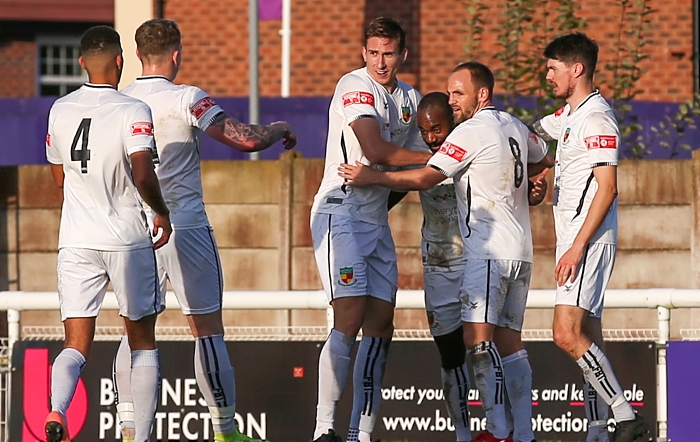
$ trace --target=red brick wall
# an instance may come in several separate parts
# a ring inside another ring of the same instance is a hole
[[[36,90],[36,44],[32,41],[28,41],[0,38],[0,97],[22,98],[35,96]]]
[[[444,89],[444,82],[451,68],[465,58],[464,45],[466,6],[463,0],[292,0],[292,63],[291,94],[295,96],[331,95],[337,79],[346,72],[362,65],[360,54],[363,25],[370,19],[382,14],[391,15],[401,20],[408,32],[409,62],[400,77],[425,92]],[[241,96],[248,94],[248,2],[237,0],[167,0],[164,15],[179,22],[184,35],[184,66],[177,81],[197,84],[213,94]],[[657,11],[650,16],[653,28],[647,36],[653,43],[646,46],[645,52],[652,57],[641,65],[646,71],[637,86],[644,91],[637,98],[654,101],[682,101],[692,96],[692,0],[652,0],[649,5]],[[580,16],[588,20],[587,33],[599,42],[601,49],[599,67],[613,59],[620,12],[619,0],[580,0]],[[260,22],[260,87],[262,96],[279,96],[281,43],[279,32],[281,20]],[[492,57],[503,14],[497,10],[487,15],[482,49],[487,55],[481,60],[497,70],[500,64]],[[551,22],[557,15],[553,11],[548,18]]]

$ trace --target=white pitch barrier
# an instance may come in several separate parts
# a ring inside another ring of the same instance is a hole
[[[606,291],[604,304],[606,308],[648,308],[657,310],[657,411],[658,441],[667,441],[667,383],[666,344],[670,338],[670,310],[676,308],[700,308],[700,289],[652,288],[654,289],[623,289]],[[328,327],[332,327],[332,311],[327,303],[325,294],[319,290],[306,291],[226,291],[223,295],[223,310],[276,309],[310,309],[327,311]],[[8,343],[10,354],[14,343],[21,338],[20,328],[21,312],[29,310],[59,310],[58,292],[0,291],[0,310],[7,310],[8,330]],[[422,290],[398,290],[396,309],[425,309],[424,294]],[[555,290],[530,290],[528,298],[527,309],[549,309],[554,307]],[[102,309],[117,310],[118,306],[112,291],[105,296]],[[166,298],[166,308],[179,308],[173,292],[168,292]]]

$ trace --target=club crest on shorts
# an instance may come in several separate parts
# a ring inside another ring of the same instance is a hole
[[[426,310],[428,325],[432,328],[435,324],[435,313],[432,311],[428,310],[427,312]]]
[[[354,276],[354,267],[342,267],[339,271],[340,275],[340,279],[339,284],[345,286],[349,286],[354,285],[357,281]]]

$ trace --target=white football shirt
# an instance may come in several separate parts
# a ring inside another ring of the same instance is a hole
[[[63,191],[64,195],[59,232],[59,248],[83,248],[107,251],[121,251],[152,247],[145,215],[142,208],[137,190],[133,182],[129,157],[133,153],[153,150],[153,129],[151,113],[147,105],[136,99],[126,96],[108,85],[88,84],[57,100],[50,109],[46,142],[46,157],[50,163],[63,166],[65,175]]]
[[[375,118],[379,123],[383,139],[399,146],[418,149],[423,143],[417,128],[416,117],[417,106],[421,96],[414,88],[400,80],[396,89],[391,94],[381,85],[373,80],[364,67],[344,75],[337,84],[329,109],[329,125],[326,150],[324,174],[319,190],[314,199],[311,212],[342,215],[373,224],[388,225],[387,201],[389,189],[375,185],[359,188],[344,185],[344,179],[338,176],[338,166],[342,163],[354,164],[358,161],[370,166],[350,125],[354,121],[364,117]]]
[[[547,153],[546,143],[532,132],[517,118],[490,106],[480,110],[471,118],[458,125],[447,138],[428,164],[450,177],[454,177],[460,217],[459,222],[465,247],[465,258],[511,260],[532,262],[532,240],[529,215],[527,164],[541,161]]]
[[[200,144],[201,132],[207,129],[216,115],[223,111],[206,92],[195,86],[173,84],[168,78],[161,76],[138,77],[133,83],[121,91],[126,94],[144,101],[151,109],[153,116],[156,149],[159,157],[156,170],[162,190],[164,199],[170,210],[170,219],[174,229],[198,228],[209,225],[203,201],[200,158]]]
[[[464,246],[459,227],[459,212],[453,180],[449,178],[430,189],[419,192],[424,218],[422,229],[422,255],[424,270],[433,271],[441,271],[453,270],[455,266],[463,265],[464,261],[463,251]]]
[[[540,120],[541,127],[553,138],[558,139],[555,163],[555,180],[553,202],[557,245],[571,245],[580,230],[587,215],[598,185],[593,174],[593,167],[608,165],[617,167],[619,155],[620,134],[617,122],[612,109],[600,93],[596,91],[591,94],[572,111],[568,104],[554,114],[549,115]],[[617,198],[613,203],[601,225],[589,242],[593,243],[617,244]]]

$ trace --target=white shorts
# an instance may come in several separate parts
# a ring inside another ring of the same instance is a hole
[[[616,246],[612,244],[602,244],[594,243],[587,245],[577,269],[577,273],[573,283],[568,282],[563,286],[558,286],[556,292],[555,305],[568,305],[581,307],[589,312],[591,317],[601,318],[603,308],[604,294],[613,271],[616,251]],[[557,246],[556,253],[557,264],[562,255],[569,249],[570,245]]]
[[[487,323],[521,332],[524,319],[524,315],[531,276],[531,263],[513,260],[493,260],[467,259],[461,293],[462,307],[462,321],[473,323]]]
[[[209,225],[198,228],[178,230],[173,230],[169,242],[164,246],[156,251],[159,268],[159,277],[161,288],[164,293],[169,280],[184,315],[200,315],[216,312],[222,308],[223,286],[223,275],[217,245],[213,234],[213,230]]]
[[[434,336],[441,336],[452,332],[462,326],[461,312],[462,304],[460,298],[460,290],[464,273],[463,266],[454,267],[447,271],[424,271],[424,289],[426,310],[430,332]]]
[[[329,302],[340,297],[368,295],[391,303],[395,305],[398,275],[394,242],[388,226],[372,224],[341,216],[317,213],[312,213],[311,222],[311,231],[315,256],[320,277]]]
[[[135,321],[157,312],[162,302],[157,276],[155,255],[153,248],[147,248],[125,251],[104,251],[76,248],[63,248],[58,251],[57,266],[59,299],[62,321],[71,318],[97,317],[110,281],[118,302],[120,315]]]

